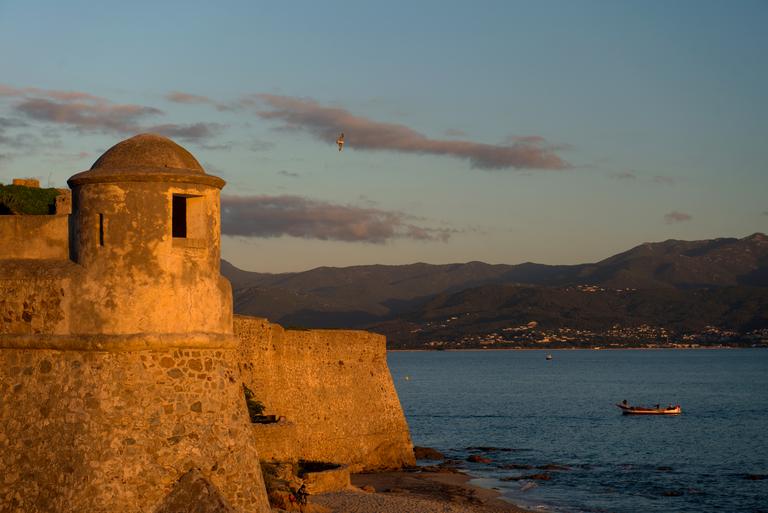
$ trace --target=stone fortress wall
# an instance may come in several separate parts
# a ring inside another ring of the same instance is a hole
[[[166,138],[142,134],[110,148],[89,170],[70,178],[72,215],[0,216],[0,512],[142,512],[166,513],[189,510],[234,513],[267,513],[269,508],[258,459],[308,459],[347,463],[358,469],[389,468],[414,463],[408,429],[387,367],[384,338],[370,333],[347,331],[288,331],[260,319],[238,317],[233,325],[231,287],[219,272],[220,225],[219,192],[224,180],[206,174],[191,154]],[[251,425],[241,384],[249,385],[271,413],[285,416],[288,421],[270,425]],[[57,207],[70,209],[69,195]]]
[[[64,259],[68,258],[69,245],[68,240],[68,215],[63,215],[2,215],[0,219],[0,259]],[[34,238],[30,238],[30,234],[35,234]]]
[[[69,259],[69,215],[71,211],[71,191],[67,189],[59,189],[59,194],[56,198],[52,215],[0,215],[0,260],[7,259],[32,259],[36,260],[53,259]],[[38,188],[40,182],[35,179],[13,179],[13,185]]]
[[[272,424],[254,424],[253,431],[260,457],[267,460],[296,460],[301,459],[348,464],[354,470],[368,470],[394,468],[415,464],[409,430],[387,365],[385,340],[383,336],[363,331],[343,330],[287,330],[266,320],[238,315],[235,319],[234,330],[241,342],[241,371],[244,382],[265,406],[265,414],[285,417],[284,421]]]
[[[36,252],[38,232],[27,232],[28,240],[13,238],[10,242],[30,250],[3,250],[0,266],[0,466],[0,512],[156,512],[187,509],[207,500],[214,512],[267,513],[269,506],[239,379],[237,341],[232,332],[231,288],[219,273],[219,191],[224,181],[206,174],[190,153],[166,138],[142,134],[113,146],[89,170],[71,177],[72,215],[52,215],[51,239],[67,242],[66,252]],[[42,226],[36,219],[24,230]],[[180,222],[184,231],[171,226]]]
[[[138,351],[94,351],[74,348],[66,350],[6,348],[0,339],[0,416],[3,425],[0,431],[0,511],[24,513],[77,512],[151,512],[159,510],[183,485],[182,477],[191,472],[200,473],[231,509],[216,511],[269,512],[251,428],[243,406],[235,348],[166,348],[164,343]]]

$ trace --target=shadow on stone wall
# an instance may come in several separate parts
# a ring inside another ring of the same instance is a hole
[[[228,505],[219,492],[197,469],[192,469],[179,479],[161,505],[156,509],[154,513],[235,513],[235,510]]]

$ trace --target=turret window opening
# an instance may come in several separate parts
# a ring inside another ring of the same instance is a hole
[[[172,200],[172,238],[187,238],[187,197],[179,195],[173,195]]]
[[[100,212],[99,217],[99,246],[104,246],[104,214]]]
[[[185,194],[172,194],[172,217],[171,221],[172,235],[172,239],[177,247],[192,248],[201,248],[205,246],[205,242],[209,227],[208,218],[206,217],[204,196]]]

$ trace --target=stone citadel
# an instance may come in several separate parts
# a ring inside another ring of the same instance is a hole
[[[292,461],[303,459],[348,464],[353,470],[395,468],[415,463],[408,429],[386,362],[384,337],[360,331],[318,330],[286,330],[266,320],[233,315],[230,283],[220,275],[220,193],[225,180],[208,174],[188,151],[165,137],[143,133],[109,148],[88,170],[69,178],[70,190],[63,190],[51,215],[0,215],[0,512],[123,512],[220,511],[245,513],[270,511],[259,460]],[[242,387],[246,385],[265,406],[265,413],[286,418],[274,424],[251,424]]]

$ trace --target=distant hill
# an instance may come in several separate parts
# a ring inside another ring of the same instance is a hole
[[[463,290],[468,287],[499,282],[510,266],[492,265],[479,262],[444,265],[414,264],[398,266],[371,265],[342,268],[323,267],[300,273],[266,274],[244,272],[222,261],[222,273],[233,282],[235,311],[243,314],[265,316],[283,324],[322,327],[361,326],[370,321],[409,309],[411,305],[442,292]]]
[[[537,337],[569,330],[578,331],[582,340],[615,341],[614,332],[627,331],[620,337],[656,341],[663,338],[661,328],[672,335],[705,333],[712,327],[739,334],[768,328],[768,288],[743,286],[694,289],[659,288],[655,289],[617,289],[586,287],[552,287],[509,285],[487,285],[452,293],[438,295],[409,312],[371,325],[367,328],[387,335],[395,347],[419,347],[433,340],[453,341],[486,338],[491,334],[504,334],[535,321]]]
[[[728,238],[697,241],[670,240],[643,244],[595,263],[575,265],[549,265],[530,263],[514,265],[493,265],[480,262],[440,265],[420,263],[394,266],[372,265],[339,268],[322,266],[305,272],[276,274],[247,272],[222,260],[222,272],[233,284],[235,313],[262,316],[288,326],[369,328],[385,333],[396,343],[407,339],[414,343],[440,332],[424,328],[433,319],[470,313],[450,327],[449,333],[468,332],[534,319],[548,326],[569,325],[595,329],[615,323],[661,323],[675,329],[697,329],[707,325],[736,326],[740,328],[761,327],[768,308],[768,237],[760,232],[742,239]],[[586,294],[580,287],[599,287],[598,294]],[[619,293],[617,289],[634,289]],[[415,331],[421,335],[405,335]]]
[[[646,243],[592,265],[585,266],[579,273],[584,280],[579,283],[591,283],[609,287],[658,288],[668,287],[681,288],[706,288],[741,285],[763,287],[768,286],[768,237],[760,232],[741,239],[727,238],[699,241],[668,240],[660,243]]]

